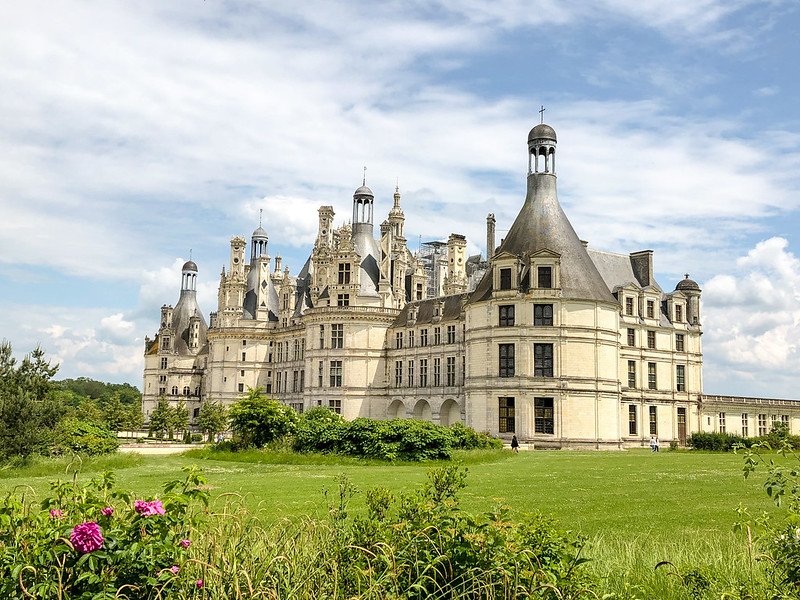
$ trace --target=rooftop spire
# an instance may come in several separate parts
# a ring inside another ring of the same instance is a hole
[[[543,114],[546,109],[545,108],[542,104],[541,106],[541,108],[538,112],[540,113],[540,124],[543,124]]]

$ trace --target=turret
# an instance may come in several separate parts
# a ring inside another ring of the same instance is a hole
[[[700,325],[700,302],[701,290],[698,284],[689,278],[688,272],[684,279],[677,284],[676,289],[681,291],[687,296],[687,320],[690,325]]]
[[[444,294],[449,295],[462,293],[466,291],[466,240],[465,236],[453,233],[450,236],[447,243],[448,256],[447,261],[447,275],[445,279]]]
[[[495,239],[496,223],[495,215],[492,213],[488,213],[486,221],[486,260],[491,261],[496,245]]]

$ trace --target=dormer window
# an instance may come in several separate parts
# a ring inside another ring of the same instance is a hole
[[[512,269],[508,268],[500,269],[500,290],[512,290]]]
[[[549,289],[553,287],[552,282],[552,268],[548,266],[542,266],[537,268],[537,287],[543,289]]]
[[[646,314],[647,318],[651,318],[649,319],[655,318],[655,302],[652,300],[647,300],[646,305]]]
[[[338,267],[338,285],[350,285],[351,263],[340,263]]]
[[[679,304],[675,305],[675,321],[678,322],[682,322],[683,320],[683,306]]]
[[[625,314],[629,316],[633,316],[634,314],[634,299],[631,297],[626,297],[625,300]]]

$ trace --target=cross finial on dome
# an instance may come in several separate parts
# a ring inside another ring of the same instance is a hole
[[[190,248],[189,260],[191,261],[192,259],[192,249]]]
[[[362,185],[366,186],[366,180],[365,182],[367,168],[365,165],[363,168],[364,173],[363,176]]]
[[[263,207],[261,210],[260,208],[259,221],[259,227],[263,226],[262,225]]]
[[[545,108],[542,104],[541,106],[541,108],[538,112],[540,113],[540,123],[543,123],[543,114],[546,109]]]
[[[688,279],[689,279],[689,273],[685,273],[685,278]]]

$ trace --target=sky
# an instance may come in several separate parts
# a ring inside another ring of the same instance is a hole
[[[495,212],[499,239],[510,226],[525,198],[527,132],[543,118],[558,133],[558,198],[577,233],[594,248],[623,253],[654,249],[656,278],[666,292],[688,273],[701,286],[705,393],[800,399],[800,66],[800,4],[795,0],[411,0],[397,1],[97,0],[10,0],[0,7],[0,335],[11,342],[18,357],[40,345],[60,368],[57,377],[86,377],[141,386],[144,339],[157,331],[161,305],[178,302],[181,266],[190,256],[199,265],[198,300],[205,317],[215,309],[220,270],[228,261],[231,236],[249,236],[261,221],[269,236],[269,254],[297,273],[312,249],[319,205],[333,205],[338,225],[349,220],[353,193],[364,176],[375,195],[376,224],[384,219],[399,185],[411,251],[422,241],[444,240],[453,232],[467,235],[469,254],[485,253],[485,214]]]

